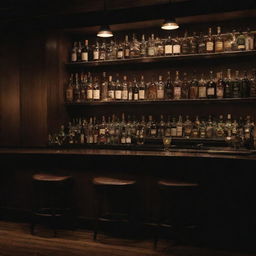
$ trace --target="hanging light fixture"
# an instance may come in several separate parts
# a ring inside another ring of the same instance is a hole
[[[106,0],[104,0],[104,15],[103,13],[104,17],[103,18],[104,24],[100,26],[100,28],[97,34],[98,37],[106,38],[113,37],[113,34],[111,30],[110,29],[109,25],[106,24],[106,19],[107,17],[106,12],[107,14],[106,4]]]
[[[177,23],[175,18],[174,17],[170,17],[166,19],[165,19],[161,27],[161,29],[166,30],[174,30],[179,28],[179,25]],[[169,8],[169,13],[171,13],[172,12],[171,7],[171,0],[169,0],[169,5],[168,10]]]

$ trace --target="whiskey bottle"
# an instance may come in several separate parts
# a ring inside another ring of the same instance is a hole
[[[237,37],[236,41],[237,47],[238,50],[242,51],[246,50],[246,43],[245,36],[242,32],[241,30],[240,33]]]
[[[119,74],[116,75],[115,90],[115,94],[114,92],[115,96],[115,100],[121,100],[122,98],[122,88],[119,78]]]
[[[73,92],[74,102],[75,102],[79,103],[81,98],[79,97],[81,96],[80,93],[80,86],[78,73],[76,73],[75,76],[75,84]]]
[[[87,62],[89,59],[89,53],[88,44],[88,40],[85,40],[84,43],[84,47],[82,48],[81,59],[83,62]]]
[[[184,72],[183,77],[181,88],[181,98],[184,99],[188,99],[189,97],[189,83],[187,79],[187,73],[185,73]]]
[[[247,76],[247,72],[245,70],[244,72],[244,76],[242,80],[241,81],[241,97],[245,98],[250,97],[250,89],[251,85],[249,80]]]
[[[236,30],[233,30],[231,36],[232,36],[231,47],[232,52],[233,51],[237,51],[238,50],[237,39],[236,34]]]
[[[232,45],[233,37],[232,33],[228,33],[225,37],[224,35],[224,51],[232,51]]]
[[[99,51],[99,44],[97,41],[96,43],[93,50],[93,59],[94,61],[98,61],[99,59],[99,54],[100,56]]]
[[[148,41],[148,49],[147,53],[148,57],[152,57],[155,56],[155,43],[154,34],[152,34]]]
[[[145,100],[145,86],[144,77],[142,74],[139,87],[139,100]]]
[[[163,41],[158,37],[156,37],[155,44],[155,54],[156,56],[160,56],[164,55],[164,48]]]
[[[99,83],[97,77],[94,78],[93,91],[93,99],[94,101],[98,101],[102,98],[100,97],[101,95]]]
[[[190,138],[192,131],[192,123],[189,119],[189,116],[186,116],[186,121],[184,123],[184,135],[186,138]]]
[[[80,94],[80,100],[81,102],[85,102],[86,100],[86,95],[87,79],[87,75],[83,73],[81,73],[81,77],[80,79],[81,83],[80,88],[81,89]]]
[[[89,101],[93,100],[93,86],[92,77],[89,73],[89,80],[87,84],[87,100]]]
[[[176,55],[180,55],[181,53],[181,45],[180,40],[177,36],[174,40],[173,38],[173,54]]]
[[[191,39],[190,40],[190,53],[193,54],[197,54],[198,52],[198,38],[195,31],[194,33],[193,31],[193,35]]]
[[[204,74],[202,74],[201,77],[200,81],[199,79],[198,92],[198,96],[200,99],[204,99],[207,98],[206,93],[206,82],[204,78]]]
[[[119,43],[117,53],[117,59],[123,59],[124,57],[124,53],[123,44],[121,43]]]
[[[106,51],[106,44],[103,42],[99,50],[99,60],[106,60],[106,54],[107,56]]]
[[[232,97],[235,98],[241,98],[241,81],[239,77],[239,72],[238,69],[235,73],[235,79],[233,83],[232,93]]]
[[[137,82],[136,78],[134,78],[133,83],[133,100],[139,100],[139,86]]]
[[[215,40],[215,52],[223,52],[224,50],[224,44],[221,33],[221,28],[219,25],[217,28],[217,34]]]
[[[198,80],[196,78],[196,74],[197,73],[193,72],[192,79],[190,83],[189,92],[189,98],[192,99],[197,99],[198,97]]]
[[[190,44],[189,40],[187,36],[187,31],[185,31],[184,37],[181,42],[181,50],[182,54],[189,54],[190,52]]]
[[[159,74],[159,79],[157,83],[157,99],[160,100],[164,99],[164,84],[162,80],[162,76],[160,75]]]
[[[227,78],[223,81],[225,81],[224,94],[224,98],[231,98],[232,96],[232,89],[233,91],[232,84],[231,73],[231,69],[228,69],[227,72]]]
[[[204,36],[202,32],[201,32],[199,36],[198,43],[198,53],[205,53],[206,51],[206,44]]]
[[[161,137],[165,136],[165,124],[163,115],[160,115],[160,120],[157,126],[158,126],[157,135],[159,138],[163,138]]]
[[[228,113],[227,118],[225,125],[225,136],[229,138],[231,138],[232,134],[232,123],[231,114],[229,114]]]
[[[108,98],[108,85],[106,77],[106,72],[103,72],[101,84],[101,99],[102,101],[106,101]]]
[[[174,99],[176,100],[181,99],[181,88],[182,84],[181,86],[182,83],[180,79],[179,78],[179,71],[176,71],[176,77],[174,83]]]
[[[250,29],[248,28],[247,27],[247,32],[245,38],[246,51],[247,50],[254,50],[254,39],[255,35],[251,33]]]
[[[150,130],[150,137],[157,137],[157,127],[156,123],[153,119],[151,115],[149,117],[149,122],[151,123]]]
[[[98,143],[99,130],[99,126],[97,120],[97,118],[95,117],[93,117],[93,143],[96,144]]]
[[[207,138],[211,138],[214,137],[213,128],[213,124],[211,115],[209,115],[208,121],[206,125],[206,136]]]
[[[165,134],[163,134],[167,137],[170,137],[171,135],[171,123],[170,116],[168,115],[165,129]]]
[[[140,44],[135,35],[134,33],[133,35],[133,39],[131,44],[130,45],[130,56],[131,58],[135,58],[140,57]]]
[[[176,136],[178,137],[182,137],[183,135],[183,126],[182,117],[180,114],[178,121],[176,125]]]
[[[206,126],[205,121],[202,121],[200,124],[199,133],[199,137],[203,139],[206,138]]]
[[[73,102],[73,74],[71,74],[70,77],[68,86],[66,90],[66,102]]]
[[[171,82],[171,79],[170,72],[168,72],[167,80],[165,86],[165,98],[168,99],[172,99],[173,97],[173,86]]]
[[[128,100],[128,89],[127,76],[125,76],[123,77],[122,92],[122,100]]]
[[[77,42],[74,42],[71,54],[71,62],[77,62],[78,58],[77,60]]]
[[[213,71],[210,71],[210,79],[207,84],[207,89],[206,94],[207,98],[216,98],[216,84],[213,77]]]
[[[196,138],[199,137],[199,133],[200,125],[199,117],[197,116],[196,115],[196,120],[194,121],[192,126],[191,137],[192,137]]]
[[[145,35],[143,33],[141,42],[140,47],[140,53],[141,57],[146,57],[147,55],[147,44],[145,39]]]
[[[129,42],[128,35],[125,36],[124,51],[124,58],[130,58],[130,46]]]
[[[164,50],[166,56],[174,54],[173,53],[173,48],[172,41],[170,36],[168,36],[168,38],[165,43]]]
[[[212,30],[210,27],[208,31],[208,36],[206,40],[206,52],[209,53],[213,53],[214,51],[214,41],[212,35]]]
[[[102,116],[102,121],[100,125],[99,126],[99,135],[98,140],[99,144],[106,144],[106,127],[105,116]]]
[[[112,80],[112,76],[109,76],[108,87],[108,96],[109,100],[114,100],[115,98],[115,86],[113,81]]]
[[[216,91],[216,95],[218,99],[222,99],[224,96],[225,81],[224,83],[222,72],[218,72],[217,75],[217,80]]]
[[[133,87],[132,82],[129,82],[128,87],[128,100],[133,100]]]
[[[224,137],[225,131],[224,132],[225,124],[223,120],[223,115],[220,115],[219,118],[219,120],[217,124],[216,131],[216,137]]]
[[[250,80],[250,97],[256,97],[256,70],[253,70],[252,77]]]
[[[81,61],[82,50],[82,46],[80,41],[78,42],[77,53],[77,61]]]
[[[150,100],[155,100],[157,97],[157,87],[155,82],[154,81],[153,76],[152,79],[148,86],[147,91],[147,99]]]

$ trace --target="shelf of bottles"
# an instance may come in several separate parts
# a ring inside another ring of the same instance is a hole
[[[113,104],[152,104],[187,103],[222,103],[235,102],[240,103],[247,102],[256,102],[256,70],[251,71],[249,77],[246,71],[240,72],[237,70],[226,69],[224,78],[222,72],[213,73],[211,70],[206,78],[203,73],[198,76],[194,71],[191,75],[189,80],[186,72],[181,75],[178,70],[173,77],[169,71],[165,76],[159,75],[157,79],[154,75],[150,81],[145,81],[144,75],[130,79],[125,74],[122,78],[117,73],[114,78],[111,74],[108,78],[105,71],[101,77],[94,76],[90,73],[71,73],[69,84],[66,90],[66,105],[71,106],[90,105],[95,106]]]
[[[142,63],[171,61],[171,60],[206,59],[229,57],[236,56],[247,56],[256,54],[255,31],[237,32],[234,30],[230,33],[221,34],[221,27],[217,27],[217,32],[214,36],[210,27],[207,35],[194,33],[190,37],[186,31],[184,37],[173,37],[163,38],[155,37],[153,33],[146,41],[145,35],[141,35],[141,40],[138,40],[134,33],[130,41],[127,34],[123,42],[116,42],[112,40],[108,41],[102,41],[101,45],[98,41],[93,45],[89,45],[88,40],[84,40],[84,42],[74,42],[71,52],[70,62],[66,64],[72,67],[81,66],[88,67],[114,65]]]
[[[215,118],[210,115],[207,119],[197,116],[193,119],[186,115],[185,119],[182,115],[175,117],[161,115],[156,120],[152,115],[136,117],[123,114],[119,117],[114,114],[107,117],[103,116],[96,118],[97,117],[83,118],[83,117],[74,119],[66,125],[62,125],[56,133],[49,135],[49,145],[56,146],[73,146],[77,145],[87,147],[113,148],[146,149],[162,149],[163,139],[168,138],[172,138],[172,147],[183,148],[207,148],[215,146],[223,147],[232,145],[241,148],[252,148],[254,143],[254,122],[249,115],[235,119],[229,114],[226,116],[221,115]]]

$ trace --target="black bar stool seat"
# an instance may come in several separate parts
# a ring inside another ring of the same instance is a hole
[[[95,191],[96,200],[95,201],[95,217],[94,240],[96,240],[98,232],[98,227],[100,222],[109,222],[126,223],[130,223],[133,221],[134,203],[134,196],[136,181],[132,179],[123,179],[108,177],[95,177],[92,181]]]
[[[34,175],[33,176],[33,204],[31,226],[31,234],[34,234],[34,230],[36,225],[41,218],[47,219],[47,223],[51,225],[54,230],[54,234],[56,237],[56,227],[57,221],[60,217],[64,217],[71,216],[72,207],[71,205],[72,183],[72,176],[57,175],[45,173],[39,173]]]

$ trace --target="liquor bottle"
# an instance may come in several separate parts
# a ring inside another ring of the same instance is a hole
[[[131,44],[130,45],[130,56],[131,58],[135,58],[140,57],[140,44],[135,35],[134,33],[133,35],[133,39]]]
[[[256,70],[253,70],[252,77],[250,80],[250,97],[256,97]]]
[[[106,54],[107,56],[106,51],[106,44],[103,42],[99,50],[99,60],[106,60]]]
[[[155,43],[154,34],[152,34],[148,41],[148,49],[147,53],[148,57],[152,57],[155,56]]]
[[[145,86],[144,77],[142,74],[139,86],[139,100],[145,100]]]
[[[232,123],[231,114],[229,114],[228,113],[227,118],[225,125],[225,136],[229,138],[231,138],[232,134]]]
[[[169,71],[168,74],[165,86],[165,98],[168,99],[172,99],[173,97],[173,86],[171,82],[171,78],[170,73]]]
[[[188,99],[189,97],[189,85],[187,77],[187,73],[185,73],[184,72],[183,77],[181,88],[181,98],[184,99]]]
[[[153,119],[151,115],[149,117],[149,122],[151,123],[150,130],[150,134],[149,132],[150,136],[151,137],[157,137],[157,127],[156,123]]]
[[[250,29],[248,28],[247,27],[247,31],[245,39],[246,50],[254,50],[254,41],[255,35],[251,33]]]
[[[235,79],[233,83],[232,92],[232,97],[235,98],[241,98],[241,81],[239,77],[239,72],[238,69],[235,73]]]
[[[182,137],[183,135],[183,126],[182,117],[180,114],[178,121],[176,125],[176,136],[178,137]]]
[[[123,59],[124,57],[124,51],[123,44],[121,43],[119,43],[117,53],[117,59]]]
[[[168,115],[166,124],[165,129],[165,131],[164,136],[169,137],[171,136],[171,123],[170,116]]]
[[[80,88],[81,89],[80,94],[80,100],[81,102],[85,102],[86,100],[86,96],[87,80],[87,75],[83,73],[81,73],[81,77],[80,79],[81,83]]]
[[[161,137],[165,136],[165,124],[163,115],[161,114],[160,116],[160,120],[158,124],[157,125],[157,135],[159,138],[163,138]]]
[[[198,44],[199,46],[198,38],[195,31],[194,33],[193,31],[193,35],[191,39],[190,40],[190,53],[193,54],[197,54],[198,52]]]
[[[170,36],[168,36],[168,38],[165,43],[164,50],[166,56],[171,55],[173,54],[173,50],[172,41]]]
[[[130,45],[128,37],[128,35],[125,36],[124,51],[124,58],[130,58]]]
[[[84,47],[82,49],[81,55],[81,59],[83,62],[87,62],[89,59],[89,53],[88,44],[88,40],[85,40],[84,43]]]
[[[190,44],[189,40],[187,36],[187,31],[185,31],[184,36],[184,37],[181,42],[181,50],[182,54],[189,54],[190,52]]]
[[[110,60],[114,60],[116,58],[115,45],[114,41],[112,39],[108,45],[107,50],[107,59]]]
[[[189,98],[192,99],[197,99],[198,97],[198,87],[199,89],[198,80],[196,78],[196,74],[194,70],[192,77],[192,79],[190,83],[189,92]]]
[[[88,81],[86,90],[87,92],[87,100],[91,101],[92,99],[93,101],[93,84],[92,77],[89,72],[89,81]]]
[[[139,86],[137,82],[136,78],[134,78],[133,83],[133,100],[139,100]]]
[[[225,129],[225,124],[223,120],[223,115],[221,115],[220,114],[219,119],[216,129],[216,137],[224,137],[225,133],[224,127]]]
[[[127,76],[125,76],[123,77],[122,92],[122,100],[128,100],[128,89]]]
[[[206,43],[203,33],[201,32],[199,36],[198,43],[198,53],[205,53],[206,51]]]
[[[141,57],[146,57],[147,55],[147,44],[145,39],[145,35],[143,33],[141,42],[140,47],[140,53]]]
[[[184,135],[187,139],[188,138],[191,136],[192,130],[192,123],[189,118],[189,116],[186,116],[186,121],[184,123]]]
[[[246,49],[246,43],[245,36],[242,32],[241,30],[240,33],[237,37],[236,41],[237,45],[237,49],[241,51],[247,50]]]
[[[177,125],[175,117],[172,118],[171,127],[171,137],[176,137],[177,135]]]
[[[232,124],[232,133],[231,131],[232,136],[237,136],[239,132],[238,127],[239,126],[237,121],[235,118]]]
[[[207,98],[216,98],[216,84],[213,77],[213,71],[210,71],[210,79],[207,84],[207,89],[206,94]]]
[[[77,60],[77,42],[74,42],[71,54],[71,62],[77,62],[78,58]]]
[[[207,138],[211,138],[214,137],[213,126],[212,118],[210,114],[209,116],[208,121],[206,124],[206,136]]]
[[[106,127],[105,116],[102,116],[102,121],[100,125],[99,126],[99,135],[98,140],[99,144],[106,144]]]
[[[204,78],[204,74],[202,74],[200,80],[199,79],[198,90],[198,96],[200,99],[204,99],[207,98],[206,94],[206,90],[207,86],[206,82]]]
[[[93,119],[94,118],[90,117],[88,127],[86,139],[86,142],[89,144],[93,144],[93,128],[94,130],[93,125]]]
[[[192,137],[196,138],[200,136],[199,135],[200,123],[199,118],[197,115],[195,120],[196,121],[194,121],[192,126],[191,137]]]
[[[237,51],[238,49],[237,41],[236,30],[233,30],[231,36],[232,36],[231,47],[232,52],[233,51]]]
[[[250,81],[247,76],[247,72],[245,70],[244,72],[244,76],[242,80],[241,81],[241,97],[245,98],[250,97],[250,89],[251,85]]]
[[[101,99],[100,94],[101,94],[100,90],[100,86],[98,80],[98,78],[96,77],[94,78],[93,91],[93,100],[95,101],[99,101]]]
[[[101,99],[102,101],[106,101],[108,98],[108,85],[106,77],[106,72],[103,72],[101,84]]]
[[[227,78],[223,81],[225,81],[224,94],[224,98],[231,98],[233,93],[232,92],[233,88],[232,87],[231,70],[232,69],[228,69],[227,72]]]
[[[217,80],[216,91],[216,95],[218,99],[222,99],[224,96],[225,81],[224,83],[222,72],[218,72],[217,75]]]
[[[214,41],[212,35],[212,30],[210,27],[208,30],[208,36],[206,40],[206,52],[209,53],[213,53],[214,51]]]
[[[156,37],[155,44],[155,56],[163,56],[164,54],[164,48],[163,41],[158,37]]]
[[[122,98],[122,88],[119,78],[119,74],[116,75],[115,90],[115,94],[114,92],[115,96],[115,100],[121,100]]]
[[[206,126],[205,121],[203,121],[200,123],[199,132],[199,137],[203,139],[206,138]]]
[[[97,118],[95,117],[93,117],[93,143],[96,144],[98,143],[99,130],[99,126],[97,120]]]
[[[70,77],[68,86],[66,90],[66,102],[73,102],[73,74],[71,74]]]
[[[174,97],[172,97],[176,100],[181,99],[181,89],[182,83],[180,79],[179,78],[179,71],[176,71],[176,77],[174,83],[174,94],[173,92],[174,96],[173,94]]]
[[[155,100],[157,97],[157,87],[155,82],[154,81],[153,76],[151,80],[152,81],[148,84],[147,93],[147,99],[150,100]]]
[[[73,96],[74,102],[75,102],[79,103],[80,101],[80,86],[78,73],[76,73],[75,76],[75,83],[73,91]]]
[[[175,55],[177,55],[181,54],[181,45],[180,40],[177,36],[174,40],[173,38],[173,54]]]
[[[128,100],[133,100],[133,87],[132,82],[129,82],[128,87]]]
[[[115,98],[115,86],[113,81],[112,80],[112,76],[109,76],[108,87],[108,96],[109,100],[114,100]]]
[[[159,74],[159,79],[157,83],[157,99],[160,100],[164,99],[164,84],[162,80],[162,76],[160,75]]]
[[[112,41],[112,49],[111,56],[112,54],[111,59],[114,60],[117,58],[117,54],[118,48],[116,42]]]
[[[99,44],[97,41],[96,43],[93,50],[93,60],[95,61],[99,60],[99,54],[100,56],[99,51]]]
[[[215,38],[215,52],[223,52],[224,50],[224,44],[223,39],[221,33],[221,28],[219,25],[217,28],[217,34]]]
[[[224,51],[232,51],[232,47],[233,37],[232,33],[228,33],[225,37],[224,35],[224,44],[223,42],[224,47]]]
[[[251,119],[250,121],[251,117],[249,116],[246,117],[246,122],[244,126],[244,137],[246,142],[250,140],[252,135],[252,128],[253,128],[251,123]]]
[[[82,47],[80,40],[78,43],[77,52],[77,61],[81,61]]]

